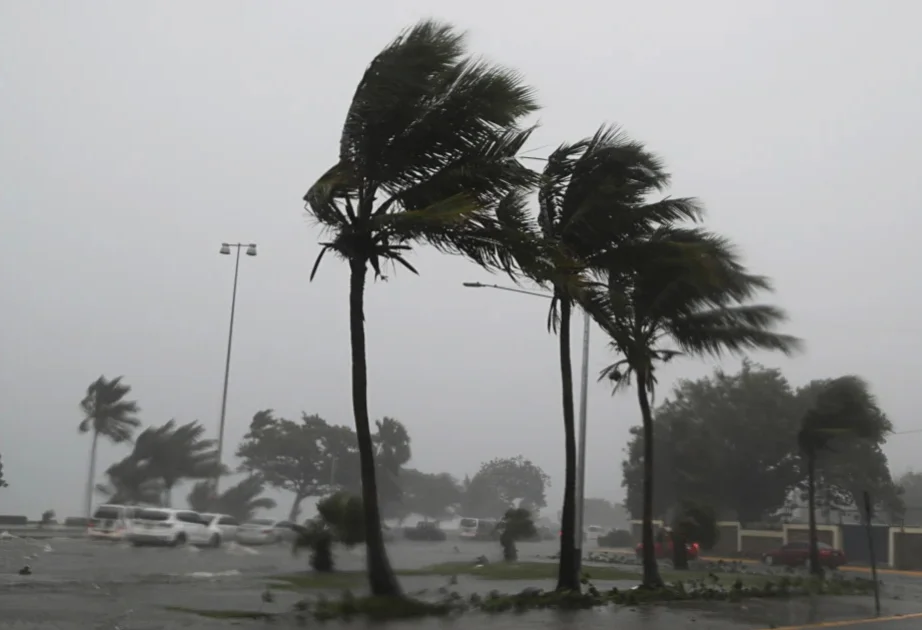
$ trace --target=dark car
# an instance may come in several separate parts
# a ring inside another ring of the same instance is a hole
[[[810,548],[808,542],[790,542],[775,550],[765,553],[762,558],[764,563],[768,565],[775,565],[792,567],[805,565],[809,563]],[[827,544],[820,542],[818,546],[819,557],[821,565],[827,568],[835,569],[846,564],[846,556],[841,550],[837,550]]]
[[[671,540],[664,542],[656,542],[654,546],[655,557],[658,559],[673,559],[673,544]],[[698,543],[687,543],[686,548],[687,560],[696,560],[699,556],[700,548]],[[635,551],[638,558],[642,558],[643,548],[643,543],[639,543],[636,547]]]
[[[417,541],[446,541],[447,535],[438,527],[437,523],[424,521],[419,521],[415,527],[406,528],[404,532],[406,539]]]

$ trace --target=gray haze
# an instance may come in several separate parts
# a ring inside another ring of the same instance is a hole
[[[782,369],[794,383],[853,372],[866,376],[899,430],[922,428],[915,396],[922,360],[918,288],[922,145],[922,45],[917,38],[922,6],[910,0],[704,1],[538,3],[520,1],[293,1],[3,2],[0,6],[0,301],[0,453],[10,487],[0,492],[0,512],[80,514],[90,440],[77,434],[79,401],[91,379],[124,374],[143,410],[145,424],[201,419],[216,434],[234,260],[217,254],[221,241],[257,241],[261,256],[242,259],[226,442],[233,449],[255,411],[269,406],[285,417],[313,411],[333,422],[351,424],[346,268],[329,258],[314,283],[307,282],[319,233],[305,218],[300,199],[313,180],[335,160],[341,121],[364,66],[400,29],[423,17],[438,17],[470,30],[472,48],[522,71],[538,89],[544,108],[532,146],[540,156],[560,142],[588,135],[602,122],[616,122],[665,157],[674,174],[674,194],[699,196],[708,204],[711,225],[738,240],[753,268],[776,278],[778,302],[793,316],[789,331],[807,339],[808,351],[798,358],[754,357]],[[492,280],[471,264],[425,251],[414,258],[422,277],[401,273],[368,289],[370,411],[403,420],[412,435],[415,468],[472,474],[484,459],[522,453],[546,469],[553,479],[548,513],[559,510],[563,463],[556,342],[545,330],[545,306],[540,299],[461,287],[462,280]],[[620,463],[629,427],[640,420],[634,397],[591,386],[588,496],[622,498]],[[886,446],[895,473],[916,464],[922,433],[895,437]],[[715,364],[684,359],[661,373],[661,397],[678,378],[705,375]],[[593,377],[611,357],[598,334],[590,357]],[[125,455],[128,448],[103,445],[98,471]]]

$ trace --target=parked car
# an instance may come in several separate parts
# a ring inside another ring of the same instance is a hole
[[[272,544],[284,542],[292,542],[295,537],[295,533],[291,526],[291,522],[273,519],[254,519],[242,524],[237,531],[237,540],[240,544],[253,545]]]
[[[408,540],[421,541],[443,541],[447,539],[447,535],[439,528],[436,522],[419,521],[415,527],[409,527],[405,529],[404,534]]]
[[[777,549],[764,554],[762,560],[766,565],[795,566],[801,566],[809,563],[810,546],[808,542],[790,542]],[[836,549],[825,543],[818,542],[819,557],[821,565],[827,568],[836,569],[847,562],[844,552]]]
[[[664,542],[656,542],[654,546],[655,557],[658,559],[672,559],[674,548],[672,541],[670,540]],[[686,552],[688,560],[694,560],[698,559],[700,552],[700,547],[698,543],[686,543]],[[638,558],[642,558],[643,548],[643,543],[638,543],[635,549],[636,554]]]
[[[126,539],[134,545],[164,545],[175,546],[187,544],[217,547],[222,542],[221,531],[212,521],[193,511],[161,508],[144,508],[137,511],[126,532]]]
[[[221,542],[235,541],[236,539],[239,527],[239,521],[232,516],[226,514],[202,513],[201,515],[220,531],[221,538]]]
[[[114,504],[103,504],[98,507],[87,524],[87,536],[94,540],[122,540],[137,509],[136,507]]]

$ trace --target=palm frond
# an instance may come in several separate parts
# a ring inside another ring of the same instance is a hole
[[[801,348],[802,342],[793,336],[772,332],[773,328],[787,320],[785,313],[777,307],[766,305],[746,305],[733,307],[722,307],[681,316],[669,321],[666,325],[672,338],[684,351],[695,354],[709,354],[719,358],[724,352],[741,353],[750,350],[769,350],[792,354]]]

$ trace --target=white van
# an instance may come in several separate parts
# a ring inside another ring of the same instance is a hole
[[[126,539],[134,545],[164,545],[175,546],[187,544],[217,547],[222,541],[221,531],[214,522],[191,510],[180,510],[161,508],[143,508],[138,510],[131,522],[126,534]]]
[[[112,504],[103,504],[96,509],[88,523],[87,530],[87,536],[94,540],[121,540],[130,526],[131,521],[138,508],[131,506]]]
[[[585,536],[585,540],[588,542],[597,542],[600,536],[604,535],[604,528],[600,526],[596,525],[590,525],[586,527]]]

